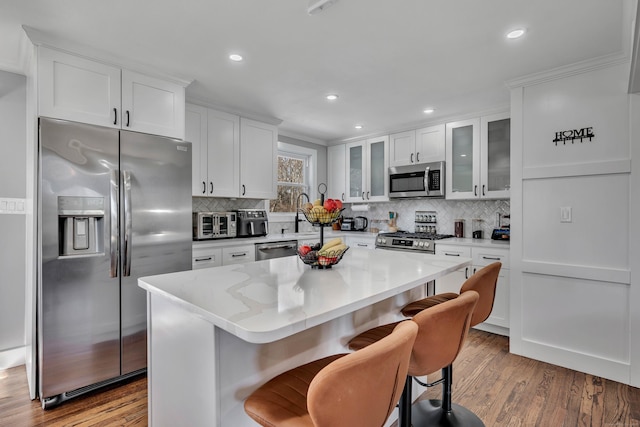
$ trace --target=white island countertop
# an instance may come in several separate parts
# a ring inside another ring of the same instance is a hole
[[[445,257],[407,252],[350,248],[339,264],[330,269],[318,270],[306,265],[296,256],[139,278],[139,286],[151,293],[167,298],[218,327],[246,341],[253,343],[268,343],[284,338],[378,302],[450,273],[471,264],[471,259]]]

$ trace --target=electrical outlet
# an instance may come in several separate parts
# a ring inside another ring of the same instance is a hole
[[[560,222],[563,223],[571,223],[572,221],[572,208],[570,207],[560,207]]]

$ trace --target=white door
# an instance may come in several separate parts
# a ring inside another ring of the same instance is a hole
[[[213,110],[208,110],[208,125],[207,129],[208,149],[207,157],[209,182],[208,183],[208,190],[211,196],[220,197],[238,197],[240,185],[240,120],[239,116]]]
[[[416,131],[416,163],[424,163],[445,161],[445,125],[441,124],[420,129]]]
[[[413,164],[418,162],[416,155],[416,131],[408,131],[390,135],[389,140],[389,166],[400,166]]]
[[[192,196],[209,196],[211,187],[207,174],[207,109],[198,105],[187,104],[185,111],[185,141],[192,143]]]
[[[127,70],[122,70],[122,128],[129,130],[181,139],[184,139],[185,101],[185,92],[184,87],[180,85]]]
[[[240,172],[240,196],[245,198],[266,199],[272,199],[276,197],[277,184],[276,179],[277,157],[277,127],[249,119],[241,118],[240,123],[240,134],[241,142],[240,157],[241,161]]]
[[[38,47],[38,101],[39,115],[47,117],[62,119],[114,128],[120,128],[121,116],[121,69],[42,47]]]

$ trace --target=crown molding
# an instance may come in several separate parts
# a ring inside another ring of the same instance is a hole
[[[506,82],[506,86],[510,89],[535,85],[544,83],[586,73],[597,70],[616,66],[629,63],[630,59],[628,55],[622,53],[618,53],[594,58],[545,71],[528,75]]]
[[[23,25],[23,29],[31,43],[36,46],[41,46],[84,58],[88,60],[99,62],[116,67],[138,72],[150,76],[173,82],[184,87],[189,86],[194,80],[170,75],[158,72],[156,68],[107,53],[103,51],[99,51],[94,48],[50,34],[28,26]]]
[[[219,111],[240,116],[246,118],[277,126],[281,124],[283,120],[273,117],[264,115],[257,113],[216,104],[206,99],[187,94],[186,102],[192,104],[207,108],[210,108]]]

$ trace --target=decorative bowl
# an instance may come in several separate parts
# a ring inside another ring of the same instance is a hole
[[[330,268],[334,265],[338,264],[349,247],[347,247],[343,250],[338,250],[334,251],[330,250],[323,251],[322,255],[319,255],[319,250],[311,250],[305,254],[301,253],[300,248],[298,248],[298,256],[305,264],[309,265],[313,268],[320,269],[325,269]]]

